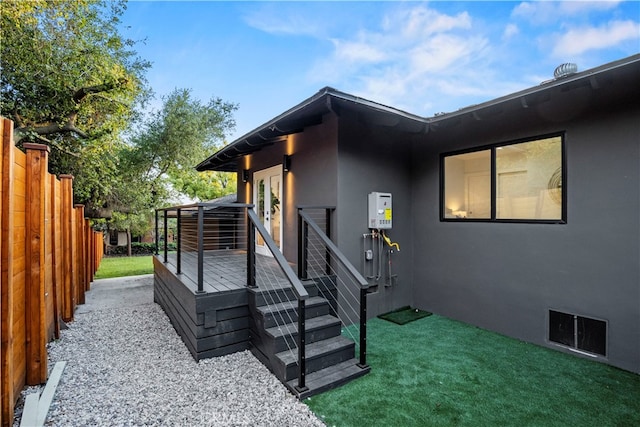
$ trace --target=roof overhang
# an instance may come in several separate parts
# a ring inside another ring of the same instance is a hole
[[[602,93],[608,93],[610,98],[637,94],[640,84],[640,53],[630,57],[565,77],[551,80],[540,85],[483,103],[463,108],[459,110],[429,118],[425,118],[326,87],[311,97],[229,144],[196,166],[197,171],[212,170],[234,172],[238,170],[238,160],[245,155],[253,153],[265,147],[285,140],[287,135],[302,132],[305,128],[322,123],[323,116],[329,113],[334,113],[339,117],[346,111],[354,112],[359,120],[372,125],[392,127],[402,132],[413,133],[426,133],[457,125],[464,121],[479,121],[493,118],[507,111],[513,112],[530,108],[551,99],[567,98],[571,96],[571,91],[579,88]],[[605,91],[600,89],[613,86],[617,90]]]
[[[424,132],[427,127],[427,120],[415,115],[342,92],[329,87],[325,87],[311,97],[229,144],[196,166],[196,170],[238,171],[238,161],[242,156],[253,153],[265,147],[285,140],[287,135],[295,134],[303,131],[306,127],[322,124],[323,116],[329,113],[333,113],[339,116],[346,111],[355,112],[360,119],[366,122],[379,125],[396,127],[408,132]]]
[[[446,128],[457,125],[463,122],[488,120],[499,116],[504,119],[505,112],[517,113],[550,102],[571,102],[578,90],[587,91],[599,94],[599,102],[606,103],[621,101],[625,98],[635,97],[640,89],[640,53],[620,60],[564,77],[546,81],[537,86],[511,94],[483,103],[463,108],[456,111],[434,117],[429,120],[430,131]]]

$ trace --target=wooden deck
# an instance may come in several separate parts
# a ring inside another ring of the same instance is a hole
[[[203,274],[203,293],[198,292],[197,255],[183,253],[181,259],[181,274],[177,273],[177,257],[175,253],[168,254],[166,264],[163,255],[154,257],[154,300],[160,304],[195,359],[224,355],[249,348],[250,327],[249,298],[247,285],[247,257],[246,252],[238,250],[205,251]],[[273,286],[280,281],[284,287],[287,283],[282,272],[271,257],[256,255],[256,280],[258,287],[267,280]]]
[[[247,265],[247,256],[245,251],[233,250],[222,250],[218,251],[205,251],[203,262],[203,290],[207,293],[214,293],[241,290],[245,288],[247,283],[246,275]],[[181,271],[180,278],[183,283],[195,292],[197,289],[197,280],[198,276],[197,265],[197,253],[183,253],[181,258]],[[177,257],[176,253],[169,253],[166,265],[175,273],[177,268]],[[163,261],[163,257],[161,254],[158,258]]]

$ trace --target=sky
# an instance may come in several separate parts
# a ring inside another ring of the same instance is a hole
[[[218,98],[239,105],[235,113],[236,129],[226,139],[232,142],[311,96],[326,86],[424,117],[453,111],[538,85],[552,78],[554,69],[564,63],[575,63],[580,71],[640,53],[640,1],[530,1],[526,2],[432,1],[315,2],[181,1],[130,1],[122,18],[122,35],[140,42],[135,47],[140,56],[153,64],[146,77],[158,98],[150,108],[160,108],[161,98],[176,88],[190,88],[193,96],[203,102]]]

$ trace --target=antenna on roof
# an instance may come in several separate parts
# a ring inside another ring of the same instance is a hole
[[[554,71],[554,78],[556,79],[563,78],[576,73],[578,69],[577,64],[573,63],[566,63],[559,65]]]

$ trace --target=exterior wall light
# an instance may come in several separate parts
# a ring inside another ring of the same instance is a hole
[[[247,169],[243,169],[242,174],[242,181],[245,183],[249,181],[249,170]]]
[[[284,172],[288,172],[290,171],[291,163],[291,156],[285,154],[283,158],[283,170]]]

